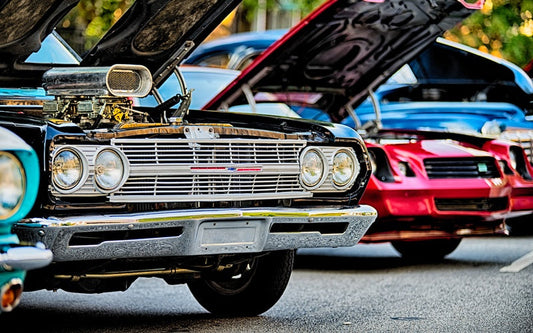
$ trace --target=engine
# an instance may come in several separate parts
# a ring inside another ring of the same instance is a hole
[[[137,65],[114,65],[109,67],[54,68],[46,72],[43,76],[43,85],[48,95],[55,96],[54,100],[44,102],[43,111],[45,117],[60,119],[73,122],[85,129],[91,128],[110,127],[127,123],[140,122],[147,122],[148,114],[132,109],[133,99],[146,96],[152,90],[152,83],[151,74],[146,67]]]

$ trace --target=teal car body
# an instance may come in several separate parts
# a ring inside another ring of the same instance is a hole
[[[13,224],[26,216],[34,206],[38,191],[40,170],[37,156],[33,149],[15,134],[4,128],[0,127],[0,281],[1,297],[0,312],[9,312],[18,305],[22,291],[26,270],[47,265],[51,260],[52,256],[50,251],[42,248],[38,245],[34,246],[22,246],[17,236],[11,232]]]

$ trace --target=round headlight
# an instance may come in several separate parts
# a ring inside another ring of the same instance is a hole
[[[122,183],[125,178],[126,170],[126,164],[123,158],[118,151],[111,149],[104,149],[99,152],[96,157],[94,166],[96,183],[99,188],[105,191],[112,191],[118,188]]]
[[[510,150],[509,153],[510,163],[513,169],[516,170],[517,168],[517,158],[516,154],[514,150]]]
[[[325,165],[324,158],[321,152],[315,149],[310,149],[303,153],[301,160],[301,180],[304,186],[311,188],[318,186],[322,179],[325,172]]]
[[[24,197],[25,183],[25,174],[21,163],[15,156],[10,153],[4,152],[0,152],[0,219],[7,219],[16,213]]]
[[[333,158],[332,179],[335,185],[339,187],[343,187],[349,185],[350,181],[351,183],[355,177],[358,168],[358,164],[356,162],[355,157],[349,150],[342,149],[337,151]]]
[[[82,180],[86,175],[86,162],[81,153],[72,147],[60,149],[54,156],[52,162],[52,180],[57,189],[62,192],[72,192],[82,185]]]

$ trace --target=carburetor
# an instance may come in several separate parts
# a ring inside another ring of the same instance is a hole
[[[43,86],[46,91],[47,95],[55,96],[55,100],[47,101],[43,104],[43,112],[45,116],[74,122],[83,128],[97,128],[106,124],[113,125],[129,122],[145,122],[146,115],[132,108],[132,98],[147,96],[152,88],[151,74],[146,67],[137,65],[114,65],[109,67],[52,68],[43,75]]]

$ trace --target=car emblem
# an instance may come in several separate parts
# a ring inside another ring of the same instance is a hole
[[[486,173],[488,170],[487,164],[483,163],[478,163],[477,166],[479,172],[482,173]]]
[[[262,167],[258,166],[260,167],[190,167],[191,172],[196,173],[224,173],[245,172],[260,172],[262,171]]]

